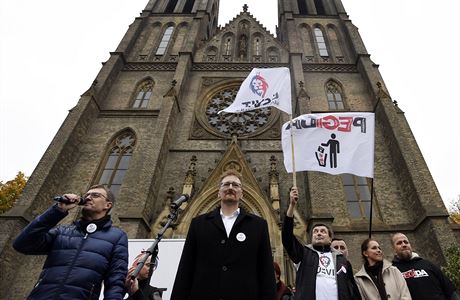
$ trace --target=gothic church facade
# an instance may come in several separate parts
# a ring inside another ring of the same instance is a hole
[[[243,208],[264,218],[268,222],[274,259],[282,265],[288,282],[292,284],[294,271],[281,245],[280,227],[286,207],[288,191],[292,184],[291,175],[284,170],[280,139],[280,127],[289,118],[275,109],[264,109],[233,115],[216,113],[232,102],[243,80],[254,67],[289,67],[292,80],[292,103],[295,116],[312,112],[347,111],[376,111],[375,181],[373,191],[373,236],[382,242],[387,256],[391,255],[389,237],[392,232],[401,231],[407,234],[420,255],[443,264],[445,249],[454,242],[460,242],[459,228],[449,223],[444,205],[402,111],[392,100],[376,65],[372,61],[356,28],[349,18],[340,0],[278,0],[278,24],[276,36],[256,20],[247,6],[223,27],[218,26],[219,0],[150,0],[140,16],[136,18],[89,88],[71,111],[30,178],[21,198],[10,211],[0,216],[0,233],[1,299],[23,299],[32,288],[39,274],[44,259],[17,254],[11,247],[12,241],[22,228],[51,204],[52,196],[68,191],[83,192],[95,183],[108,184],[118,197],[113,214],[116,224],[125,230],[130,238],[154,238],[165,222],[171,200],[184,193],[191,195],[191,200],[183,206],[178,219],[166,233],[165,238],[185,238],[191,218],[217,207],[218,176],[226,169],[236,169],[243,174],[244,190]],[[337,235],[345,239],[351,248],[353,265],[360,265],[359,245],[368,235],[371,185],[369,179],[346,174],[335,176],[317,172],[298,172],[297,179],[302,199],[295,214],[295,234],[306,242],[306,232],[316,221],[330,224]],[[78,218],[80,211],[76,210],[63,221],[70,222]]]

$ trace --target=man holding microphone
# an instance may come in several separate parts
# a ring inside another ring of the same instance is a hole
[[[111,218],[109,213],[115,202],[115,198],[112,192],[102,184],[91,187],[82,198],[74,194],[65,194],[61,197],[56,197],[57,203],[35,219],[19,234],[13,245],[16,250],[24,254],[33,255],[48,255],[41,274],[32,291],[27,299],[99,299],[102,282],[104,282],[104,299],[123,299],[125,278],[127,274],[128,254],[128,244],[126,232],[112,226]],[[60,221],[68,215],[68,211],[78,205],[82,205],[82,218],[69,225],[62,225],[55,227]]]

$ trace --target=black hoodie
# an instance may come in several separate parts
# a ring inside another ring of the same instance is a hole
[[[454,294],[455,290],[455,287],[449,279],[444,275],[440,269],[429,261],[424,259],[413,253],[412,257],[409,261],[402,260],[395,256],[393,260],[393,265],[399,269],[405,279],[413,300],[446,300],[457,299]]]

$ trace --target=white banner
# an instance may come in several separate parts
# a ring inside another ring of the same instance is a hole
[[[172,290],[175,278],[182,252],[185,241],[185,239],[162,239],[158,245],[159,249],[158,257],[159,259],[158,266],[151,278],[150,285],[164,290],[162,296],[162,300],[170,300]],[[154,241],[154,239],[128,239],[128,243],[129,261],[128,268],[132,266],[135,257],[143,251],[148,249]],[[104,299],[104,293],[102,289],[99,299]],[[124,299],[129,298],[126,294]]]
[[[311,114],[301,115],[293,120],[292,130],[296,171],[318,171],[333,174],[349,173],[359,176],[373,178],[374,164],[374,132],[375,122],[373,113],[362,113],[358,112],[348,113],[332,113]],[[291,174],[293,170],[292,164],[290,122],[286,122],[282,128],[282,144],[285,168]]]
[[[263,69],[254,68],[248,76],[243,82],[236,96],[234,101],[230,106],[223,110],[218,112],[238,113],[271,106],[275,107],[291,115],[292,114],[291,101],[291,82],[289,69],[285,67],[279,68],[267,68]]]

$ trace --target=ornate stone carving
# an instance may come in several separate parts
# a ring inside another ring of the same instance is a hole
[[[231,160],[224,165],[223,169],[224,171],[231,170],[235,170],[239,172],[241,172],[242,168],[239,162],[235,160]]]
[[[243,64],[235,63],[221,63],[217,64],[207,63],[195,63],[192,67],[192,71],[245,71],[249,72],[254,68],[263,68],[286,67],[290,67],[286,64],[280,63],[269,63],[271,64],[263,63],[264,64],[248,63]]]
[[[279,173],[277,170],[277,161],[276,157],[272,155],[270,159],[269,184],[270,198],[272,202],[273,209],[279,214],[280,208],[280,204],[279,183]]]
[[[196,174],[197,174],[196,169],[196,163],[197,159],[195,155],[194,154],[190,160],[190,164],[185,177],[183,187],[182,194],[192,195],[194,190],[194,186]]]
[[[346,72],[357,73],[358,71],[355,65],[347,65],[343,64],[339,65],[335,64],[304,64],[303,67],[303,71],[306,72]]]
[[[161,64],[155,63],[129,63],[124,66],[123,70],[126,71],[173,71],[176,69],[177,65],[176,63],[159,63]]]

